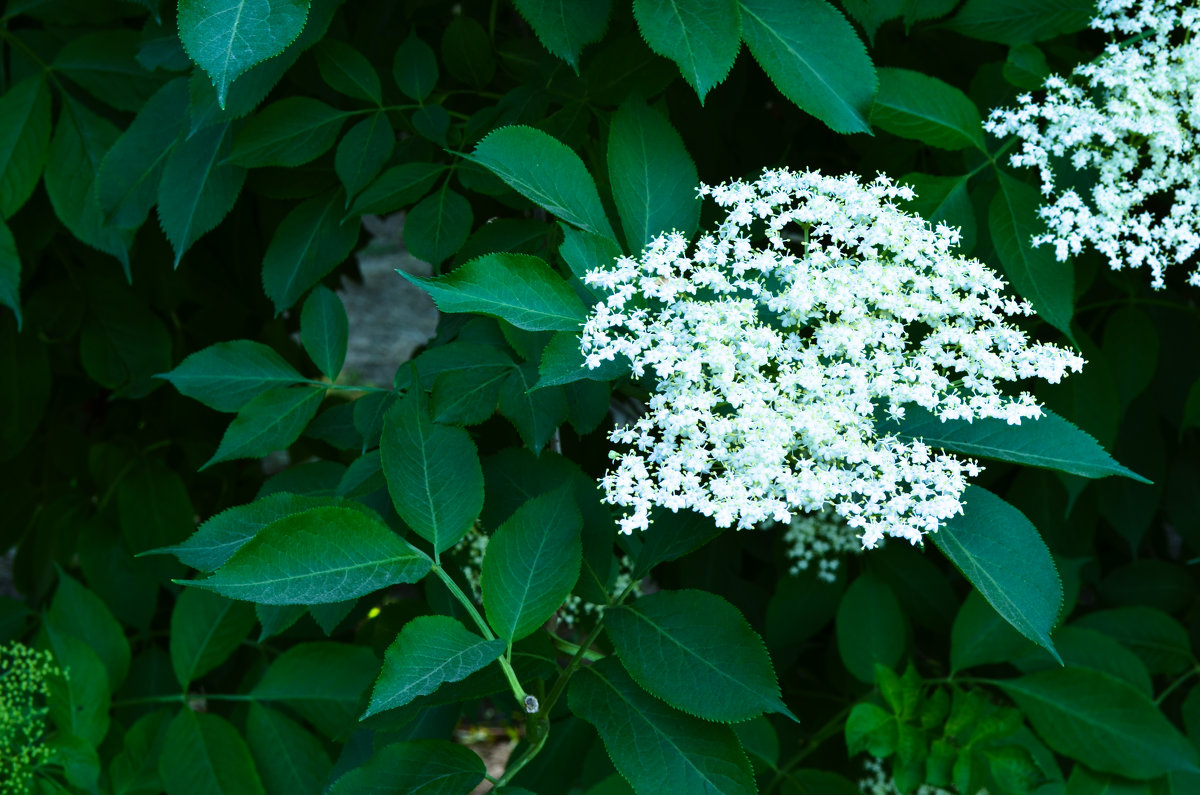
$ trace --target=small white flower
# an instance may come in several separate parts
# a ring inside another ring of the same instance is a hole
[[[1067,79],[1055,75],[1045,80],[1045,98],[1037,103],[1028,95],[1019,96],[1017,109],[995,109],[984,127],[996,136],[1017,135],[1022,147],[1011,159],[1013,166],[1038,168],[1047,202],[1040,210],[1048,231],[1034,238],[1033,245],[1051,244],[1059,261],[1080,253],[1086,243],[1105,256],[1113,269],[1149,267],[1153,287],[1162,289],[1167,266],[1191,263],[1191,283],[1200,283],[1195,255],[1200,244],[1200,166],[1194,155],[1200,148],[1200,43],[1200,9],[1176,0],[1100,0],[1093,29],[1135,37],[1123,42],[1109,44],[1098,60],[1078,66]],[[1090,185],[1083,195],[1059,184],[1074,172]]]
[[[1004,282],[982,263],[953,256],[954,230],[930,226],[894,204],[910,192],[882,176],[865,186],[854,175],[837,177],[777,170],[755,180],[701,188],[730,213],[714,233],[701,237],[688,255],[687,241],[677,232],[657,237],[636,260],[628,257],[588,275],[587,282],[611,294],[586,321],[581,344],[587,363],[627,356],[634,374],[652,381],[655,390],[644,415],[614,430],[610,439],[626,448],[602,482],[608,501],[628,508],[621,530],[647,529],[652,507],[688,508],[713,518],[719,526],[747,527],[833,507],[867,548],[888,534],[916,542],[961,510],[960,496],[978,465],[898,438],[877,436],[873,420],[877,408],[896,416],[914,402],[945,419],[997,417],[1014,423],[1041,412],[1031,395],[1004,396],[997,384],[1037,376],[1054,382],[1084,362],[1064,348],[1031,342],[1006,317],[1029,313],[1029,307],[1004,296]],[[757,237],[764,226],[779,233]]]

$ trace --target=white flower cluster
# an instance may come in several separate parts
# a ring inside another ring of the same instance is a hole
[[[1096,61],[1076,67],[1069,77],[1050,76],[1045,83],[1046,97],[1038,103],[1029,95],[1019,96],[1017,109],[994,109],[985,129],[998,136],[1017,135],[1022,143],[1011,164],[1040,169],[1043,194],[1054,199],[1039,210],[1049,231],[1034,238],[1033,244],[1053,243],[1059,261],[1080,253],[1085,242],[1106,256],[1113,269],[1149,267],[1154,288],[1163,288],[1165,267],[1192,261],[1200,244],[1200,117],[1200,17],[1200,7],[1180,0],[1100,0],[1092,27],[1110,34],[1125,34],[1134,38],[1110,44]],[[1058,185],[1079,178],[1088,185],[1083,196],[1073,188]],[[1194,261],[1189,283],[1200,287],[1200,270]]]
[[[722,526],[750,527],[768,519],[785,523],[794,513],[832,506],[871,548],[886,534],[916,541],[961,510],[960,495],[978,466],[911,441],[877,434],[873,420],[877,406],[896,418],[913,402],[945,419],[999,417],[1013,424],[1041,413],[1032,395],[1002,396],[996,384],[1036,376],[1055,382],[1084,363],[1068,349],[1033,343],[1005,318],[1033,311],[1003,294],[1004,282],[984,264],[952,254],[959,232],[942,225],[935,229],[893,203],[913,193],[881,176],[867,185],[856,178],[778,170],[765,172],[759,180],[699,188],[729,212],[715,233],[700,237],[689,256],[682,234],[659,236],[637,259],[626,257],[588,274],[586,282],[609,293],[591,312],[580,343],[588,366],[627,356],[636,377],[651,374],[655,388],[644,415],[612,433],[611,441],[629,447],[602,481],[607,501],[632,509],[621,523],[624,532],[646,528],[652,506],[695,509]]]
[[[814,513],[798,513],[792,517],[784,534],[783,540],[787,546],[786,553],[792,563],[789,569],[789,574],[796,575],[815,566],[817,578],[824,582],[835,582],[842,555],[861,553],[862,546],[856,533],[832,510],[826,508]],[[769,519],[764,525],[764,529],[772,529],[773,522]]]

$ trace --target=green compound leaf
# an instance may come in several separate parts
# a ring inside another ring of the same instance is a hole
[[[431,47],[415,35],[415,31],[410,30],[409,34],[396,51],[393,63],[393,77],[396,84],[405,95],[419,102],[424,102],[436,85],[439,73],[435,55]]]
[[[473,220],[473,213],[470,202],[458,193],[447,188],[445,182],[442,188],[421,201],[409,211],[404,226],[403,235],[406,247],[413,256],[436,267],[457,252],[468,238]]]
[[[217,411],[234,412],[239,410],[251,400],[269,390],[301,382],[307,380],[271,348],[260,343],[248,340],[234,340],[215,344],[189,355],[174,370],[155,376],[171,383],[181,394],[194,399]]]
[[[757,792],[749,762],[732,729],[727,726],[709,723],[673,710],[641,689],[615,659],[607,658],[577,672],[570,683],[569,706],[575,714],[595,726],[614,765],[638,793],[707,792],[737,795]]]
[[[458,620],[445,616],[421,616],[407,623],[386,651],[382,670],[373,690],[369,707],[362,717],[405,705],[417,697],[434,692],[442,683],[459,681],[495,660],[505,651],[507,644],[503,639],[486,640],[466,629]]]
[[[392,154],[396,138],[395,133],[385,113],[377,112],[352,127],[339,142],[335,155],[335,172],[345,188],[347,200],[346,204],[374,179]]]
[[[184,706],[168,726],[158,766],[159,776],[168,793],[205,793],[211,795],[266,795],[250,752],[238,730],[226,720],[214,714],[197,712]]]
[[[484,778],[486,770],[483,760],[470,749],[460,744],[443,740],[415,740],[388,744],[381,748],[364,764],[340,777],[328,791],[328,795],[357,795],[370,792],[389,793],[419,793],[423,795],[458,795],[472,791]]]
[[[478,452],[469,434],[462,429],[435,424],[429,418],[418,391],[414,390],[411,395],[395,403],[385,416],[380,444],[383,470],[396,512],[416,533],[433,544],[435,555],[439,555],[462,539],[482,511],[484,499],[484,483]]]
[[[1063,592],[1057,569],[1044,542],[1032,524],[1021,512],[990,492],[975,486],[968,486],[963,499],[963,514],[948,520],[940,530],[929,537],[1004,618],[1025,637],[1042,647],[1061,663],[1050,636],[1063,602]]]
[[[897,136],[921,141],[931,146],[953,150],[974,147],[986,152],[981,119],[978,109],[965,93],[939,79],[908,69],[882,68],[878,70],[879,87],[871,112],[870,121],[875,125]]]
[[[1088,478],[1101,478],[1114,475],[1126,477],[1142,483],[1151,482],[1116,462],[1089,434],[1050,410],[1043,408],[1043,416],[1037,420],[1026,419],[1019,425],[1011,425],[1002,419],[986,418],[971,422],[956,420],[942,422],[933,414],[917,406],[907,406],[905,418],[897,423],[885,419],[881,429],[902,439],[919,439],[932,447],[975,457],[999,460],[1060,471]]]
[[[482,599],[489,623],[499,636],[511,642],[529,636],[551,617],[569,595],[579,576],[582,559],[582,518],[569,485],[527,501],[491,535],[482,566],[481,583]]]
[[[319,70],[326,83],[337,91],[351,97],[368,101],[378,105],[382,102],[382,90],[379,77],[374,68],[363,54],[350,45],[338,40],[329,39],[320,43],[315,51],[316,58]]]
[[[634,16],[642,36],[651,50],[676,62],[684,79],[692,86],[702,105],[708,92],[723,81],[733,66],[741,45],[741,24],[737,0],[633,0]]]
[[[269,105],[247,120],[235,136],[227,161],[247,168],[270,166],[295,167],[312,161],[333,147],[345,120],[350,114],[308,97],[295,96],[282,99]]]
[[[47,615],[49,620],[59,630],[83,640],[95,653],[104,665],[107,672],[110,691],[116,691],[125,680],[129,670],[131,655],[130,645],[121,626],[103,600],[96,594],[59,569],[57,587]]]
[[[942,24],[947,28],[969,37],[1012,45],[1044,40],[1085,28],[1097,12],[1093,0],[967,0],[954,16]]]
[[[322,792],[332,767],[332,763],[319,740],[303,727],[277,710],[252,702],[249,706],[246,721],[246,740],[268,794]]]
[[[989,229],[1004,272],[1014,289],[1033,306],[1038,315],[1074,342],[1070,327],[1074,307],[1074,271],[1071,262],[1058,262],[1051,247],[1045,244],[1035,248],[1030,244],[1031,238],[1044,230],[1036,217],[1036,208],[1043,202],[1039,191],[997,170],[999,188],[989,208]]]
[[[158,189],[157,206],[160,223],[175,253],[174,264],[177,268],[181,258],[197,239],[218,225],[233,208],[245,179],[246,171],[242,167],[223,163],[230,152],[231,138],[228,122],[205,128],[175,145],[166,159]]]
[[[782,94],[802,110],[814,116],[839,133],[871,132],[867,120],[878,83],[874,67],[861,41],[848,21],[825,0],[740,0],[743,37],[754,57]]]
[[[357,219],[341,220],[342,191],[335,189],[300,203],[287,214],[276,229],[264,255],[262,277],[264,290],[279,313],[291,307],[304,293],[349,256],[358,240],[360,225]]]
[[[1108,674],[1083,668],[1064,668],[1044,671],[1014,680],[991,681],[1013,699],[1048,746],[1059,753],[1079,761],[1096,770],[1139,780],[1154,779],[1175,771],[1200,772],[1197,762],[1197,751],[1167,719],[1152,701],[1129,684]]]
[[[388,169],[381,174],[356,197],[347,215],[378,214],[387,214],[406,207],[421,199],[433,186],[440,174],[447,168],[443,165],[421,162],[409,162]]]
[[[255,613],[251,605],[245,602],[237,602],[214,593],[198,589],[184,589],[177,599],[171,616],[170,649],[171,663],[179,685],[184,688],[224,662],[248,636],[256,621]]]
[[[585,45],[597,41],[602,37],[607,26],[610,9],[610,0],[514,0],[514,4],[533,29],[538,39],[548,51],[564,60],[578,73],[580,53]]]
[[[515,190],[560,218],[586,231],[615,240],[615,234],[604,211],[595,183],[583,162],[575,152],[548,133],[525,126],[509,126],[493,131],[478,144],[471,159],[494,173]]]
[[[391,585],[418,582],[431,568],[430,561],[379,520],[354,509],[339,507],[318,507],[277,520],[261,530],[208,579],[188,581],[188,585],[209,589],[225,596],[267,604],[324,604],[348,600]]]
[[[700,201],[696,191],[699,180],[697,170],[679,135],[669,121],[653,110],[639,97],[632,97],[621,105],[612,117],[608,143],[608,170],[614,198],[629,248],[639,252],[661,233],[679,231],[688,239],[695,233],[699,218]]]
[[[220,462],[241,458],[260,458],[291,445],[300,435],[316,413],[324,394],[322,390],[309,387],[285,388],[267,390],[251,400],[242,407],[227,429],[214,455],[202,466],[201,470]]]
[[[27,78],[9,88],[0,98],[0,219],[8,219],[28,200],[40,178],[50,142],[51,122],[51,97],[45,80],[39,75]]]
[[[357,727],[357,717],[362,711],[364,694],[379,670],[379,661],[368,647],[332,642],[298,643],[276,658],[251,691],[250,696],[259,701],[280,702],[285,704],[327,736],[342,739]]]
[[[904,657],[909,631],[908,622],[892,589],[881,579],[869,572],[854,579],[839,603],[836,616],[837,645],[843,663],[853,676],[867,683],[876,682],[876,664],[895,670]]]
[[[661,591],[605,612],[605,622],[617,653],[626,670],[641,687],[677,709],[707,720],[729,723],[746,720],[768,711],[791,715],[780,698],[779,686],[763,641],[734,606],[719,596],[699,590]]]
[[[586,311],[582,302],[568,283],[542,259],[528,254],[498,253],[485,255],[469,261],[444,277],[421,277],[398,271],[404,277],[429,293],[440,310],[448,313],[471,312],[499,318],[527,331],[562,331],[578,329],[585,319]]]
[[[178,0],[178,21],[180,39],[190,58],[208,74],[216,90],[219,107],[224,110],[229,86],[238,77],[257,64],[282,53],[303,31],[311,0]]]
[[[301,315],[301,342],[312,360],[331,381],[336,381],[346,358],[348,342],[348,318],[341,300],[335,293],[322,285],[318,285],[305,302]]]
[[[159,181],[167,158],[185,127],[188,98],[186,78],[177,78],[162,88],[142,106],[135,118],[104,156],[96,182],[97,197],[105,218],[113,225],[127,229],[136,229],[144,223],[157,200]]]

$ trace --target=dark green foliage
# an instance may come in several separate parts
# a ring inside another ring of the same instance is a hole
[[[485,779],[484,762],[458,739],[480,725],[518,739],[497,793],[856,793],[867,753],[902,794],[927,784],[964,793],[1191,792],[1199,788],[1200,689],[1193,687],[1200,546],[1200,325],[1193,288],[1170,281],[1162,293],[1086,254],[1063,263],[1028,239],[1041,230],[1036,179],[1007,163],[1011,145],[982,131],[987,112],[1099,53],[1087,0],[582,0],[438,3],[425,0],[21,0],[0,13],[0,554],[11,550],[16,598],[0,597],[0,640],[47,650],[68,674],[48,680],[46,761],[36,772],[39,793],[468,793]],[[1019,323],[1033,339],[1077,346],[1089,363],[1061,385],[1022,384],[1053,409],[1037,422],[942,421],[913,405],[899,422],[876,415],[877,430],[986,464],[964,507],[921,549],[894,539],[829,571],[791,569],[782,527],[725,532],[700,513],[656,509],[650,531],[623,537],[597,483],[611,463],[609,433],[653,400],[654,375],[634,379],[624,358],[585,369],[579,329],[603,295],[586,275],[674,230],[692,240],[720,220],[695,189],[779,167],[895,177],[919,194],[904,209],[961,230],[960,253],[985,260],[1039,313]],[[436,335],[380,384],[353,384],[352,322],[337,290],[356,276],[364,216],[405,212],[403,242],[433,273],[402,276],[432,297],[441,314]]]

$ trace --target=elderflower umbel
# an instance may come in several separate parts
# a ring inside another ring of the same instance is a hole
[[[32,792],[34,771],[49,761],[50,749],[42,744],[47,708],[44,701],[50,694],[49,683],[50,677],[62,674],[53,663],[50,653],[37,651],[16,642],[0,647],[0,794]]]
[[[829,583],[836,582],[840,559],[843,555],[862,552],[862,546],[855,532],[833,511],[827,508],[815,513],[798,513],[791,518],[783,537],[788,557],[792,562],[788,572],[793,576],[814,567],[817,580]],[[772,529],[774,522],[769,520],[763,524],[764,529]]]
[[[751,183],[739,181],[699,190],[729,211],[716,232],[700,237],[689,254],[685,238],[677,232],[657,237],[638,258],[624,257],[587,275],[587,283],[609,294],[592,309],[580,340],[587,366],[626,356],[636,377],[649,375],[655,386],[644,416],[612,432],[610,440],[627,448],[601,482],[608,501],[631,509],[621,522],[623,532],[646,528],[651,507],[686,508],[714,518],[717,526],[747,528],[769,519],[786,523],[794,513],[832,506],[871,548],[886,534],[916,541],[961,510],[960,495],[980,467],[917,442],[877,433],[873,419],[877,406],[899,419],[908,403],[916,403],[946,420],[996,416],[1014,424],[1041,413],[1032,395],[1004,396],[996,384],[1036,376],[1055,382],[1084,363],[1068,349],[1032,342],[1005,318],[1033,311],[1003,294],[1004,282],[982,263],[953,255],[958,231],[929,225],[893,204],[913,193],[882,176],[865,185],[856,178],[776,170]]]
[[[1038,103],[1029,95],[1019,96],[1017,109],[995,109],[985,127],[996,136],[1017,135],[1022,147],[1010,160],[1014,166],[1038,168],[1048,203],[1039,210],[1049,231],[1032,239],[1034,245],[1052,243],[1059,261],[1080,253],[1085,243],[1105,255],[1113,269],[1149,267],[1154,288],[1163,288],[1165,267],[1193,259],[1200,242],[1200,166],[1195,157],[1200,148],[1200,37],[1200,8],[1175,0],[1100,0],[1093,29],[1135,37],[1110,44],[1096,61],[1078,66],[1067,78],[1052,76],[1045,81],[1045,98]],[[1081,193],[1063,185],[1072,169],[1089,185]],[[1200,268],[1193,268],[1188,281],[1200,287]]]

